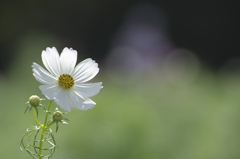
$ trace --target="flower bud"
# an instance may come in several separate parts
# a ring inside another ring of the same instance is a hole
[[[55,111],[53,114],[53,120],[52,118],[53,122],[61,122],[63,118],[63,116],[62,112],[59,111]]]
[[[33,96],[29,97],[29,102],[32,107],[38,107],[40,105],[40,101],[41,101],[39,97],[36,95],[31,95]]]

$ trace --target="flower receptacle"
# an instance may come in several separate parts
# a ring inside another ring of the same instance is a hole
[[[40,101],[41,101],[40,97],[37,96],[37,95],[33,95],[29,97],[29,104],[33,107],[38,107],[40,105]]]

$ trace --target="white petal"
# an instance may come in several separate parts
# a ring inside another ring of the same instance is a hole
[[[88,81],[95,77],[96,75],[99,71],[98,64],[93,60],[89,58],[79,63],[75,68],[73,75],[73,77],[76,83],[83,83]]]
[[[77,58],[77,51],[73,50],[72,48],[68,49],[69,48],[64,48],[60,56],[61,69],[61,73],[66,73],[71,75],[73,71],[76,64]]]
[[[90,97],[95,95],[99,93],[100,89],[104,87],[102,87],[102,82],[98,82],[100,83],[95,83],[79,84],[75,84],[73,89],[79,94],[82,94],[80,95],[85,96]]]
[[[87,110],[92,108],[97,104],[95,102],[88,98],[86,98],[86,100],[84,102],[84,108],[83,106],[82,110]]]
[[[69,90],[61,89],[61,91],[59,91],[59,93],[54,97],[54,101],[63,109],[70,112],[71,110],[70,106],[69,93],[70,91]]]
[[[61,91],[61,88],[57,85],[43,85],[39,86],[39,87],[42,92],[49,100],[53,100],[56,95]]]
[[[47,51],[42,51],[42,60],[45,67],[47,68],[50,73],[56,76],[59,76],[61,72],[60,71],[60,61],[58,52],[55,47],[51,48],[48,47],[46,50]]]
[[[81,110],[84,110],[91,109],[96,103],[89,99],[89,98],[81,96],[81,95],[74,91],[69,92],[71,93],[70,96],[70,100],[72,105]]]
[[[37,63],[33,63],[32,67],[34,78],[35,76],[36,80],[43,84],[53,84],[57,83],[57,79],[43,68],[39,65]]]

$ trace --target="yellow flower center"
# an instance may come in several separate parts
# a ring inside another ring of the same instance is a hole
[[[71,89],[74,85],[74,80],[71,75],[65,74],[63,74],[59,76],[58,81],[58,85],[62,87],[63,88],[67,89]]]

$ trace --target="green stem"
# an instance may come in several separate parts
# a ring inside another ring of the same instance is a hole
[[[47,128],[47,122],[50,109],[51,106],[53,101],[52,100],[49,102],[48,109],[47,107],[44,123],[44,125],[42,125],[42,130],[40,139],[39,148],[39,152],[38,155],[39,153],[38,159],[41,159],[42,155],[42,150],[44,135],[45,131]]]
[[[38,122],[37,117],[37,111],[38,110],[34,109],[34,120],[37,124],[38,126],[43,127],[43,125]]]

